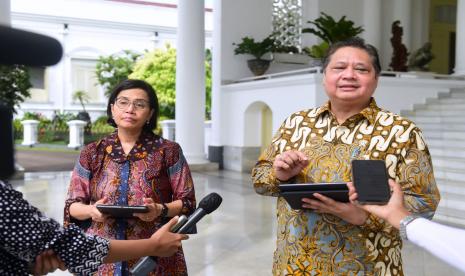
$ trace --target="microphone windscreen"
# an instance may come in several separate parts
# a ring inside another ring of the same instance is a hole
[[[199,202],[199,206],[198,207],[203,209],[208,214],[209,214],[218,208],[219,206],[222,202],[222,198],[219,194],[215,193],[210,193],[210,194],[206,196]]]
[[[53,65],[59,62],[63,54],[63,49],[59,41],[53,38],[43,35],[0,25],[0,64],[8,65],[19,64],[29,66],[46,66]]]

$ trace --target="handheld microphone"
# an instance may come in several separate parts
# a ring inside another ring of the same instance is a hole
[[[5,65],[20,64],[30,66],[46,66],[53,65],[59,62],[63,54],[63,49],[59,41],[51,37],[27,31],[12,28],[4,25],[0,25],[0,37],[2,42],[0,44],[0,63]]]
[[[171,231],[182,234],[188,233],[191,227],[192,227],[201,219],[207,214],[209,214],[218,208],[222,201],[222,197],[216,193],[210,193],[201,200],[197,209],[191,214],[187,220],[177,231],[173,231],[173,229],[178,227],[172,227]],[[139,261],[130,271],[132,275],[137,276],[145,276],[155,269],[156,265],[157,258],[152,256],[148,256],[139,260]]]

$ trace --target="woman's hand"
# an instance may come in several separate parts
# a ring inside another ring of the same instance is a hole
[[[178,251],[181,246],[181,241],[189,238],[188,235],[182,234],[171,233],[170,228],[175,225],[178,219],[178,216],[176,216],[158,230],[151,236],[149,240],[152,244],[153,251],[151,255],[156,256],[167,257],[172,255]]]
[[[44,275],[48,273],[53,272],[57,269],[59,269],[63,271],[67,269],[66,268],[64,262],[52,251],[54,250],[46,250],[37,256],[34,263],[34,269],[33,274],[36,275]]]
[[[363,225],[368,217],[368,213],[362,209],[351,203],[346,203],[338,202],[328,197],[322,195],[318,193],[313,193],[315,199],[306,198],[302,199],[303,203],[302,207],[310,209],[318,213],[328,213],[336,216],[352,224],[357,225]]]
[[[163,206],[160,204],[156,204],[153,200],[152,198],[143,198],[144,206],[147,206],[149,210],[147,213],[136,213],[133,215],[144,221],[149,222],[154,220],[155,219],[160,216]]]
[[[104,204],[107,202],[107,198],[105,197],[103,197],[103,198],[94,203],[95,204],[90,205],[90,216],[93,221],[102,222],[103,222],[107,219],[108,215],[104,214],[103,214],[97,209],[96,205],[100,204]]]
[[[309,163],[307,156],[303,153],[299,151],[292,150],[290,151],[286,151],[276,156],[273,165],[274,173],[277,179],[281,181],[286,181],[293,177],[303,170]]]

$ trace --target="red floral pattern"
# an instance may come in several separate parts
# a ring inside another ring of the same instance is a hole
[[[190,170],[180,147],[177,143],[162,138],[151,133],[142,133],[135,145],[128,155],[125,155],[116,132],[101,140],[90,144],[83,149],[73,171],[65,207],[65,214],[64,221],[66,225],[72,222],[86,228],[86,232],[108,238],[116,238],[116,223],[112,218],[103,223],[91,221],[79,221],[71,217],[69,213],[69,206],[75,202],[81,202],[85,204],[92,204],[105,196],[108,198],[107,204],[116,204],[118,197],[118,188],[122,166],[126,160],[130,160],[130,169],[128,199],[128,205],[143,205],[143,197],[151,197],[157,203],[163,202],[167,203],[177,200],[181,200],[183,204],[181,214],[189,215],[195,208],[196,204],[194,188]],[[182,248],[173,257],[159,258],[158,265],[151,275],[188,275]],[[135,218],[128,220],[126,239],[135,239],[148,238],[163,225],[164,221],[158,220],[147,222]],[[114,264],[107,264],[100,267],[98,275],[113,275]],[[130,268],[138,260],[129,261]]]

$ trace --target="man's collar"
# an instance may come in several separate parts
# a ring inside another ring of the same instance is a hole
[[[372,97],[368,106],[362,110],[359,114],[360,114],[367,119],[370,123],[370,124],[374,124],[377,115],[380,110],[380,109],[377,105],[375,99]],[[329,99],[324,105],[320,106],[316,112],[316,116],[319,116],[324,113],[327,112],[331,113],[331,105]]]

